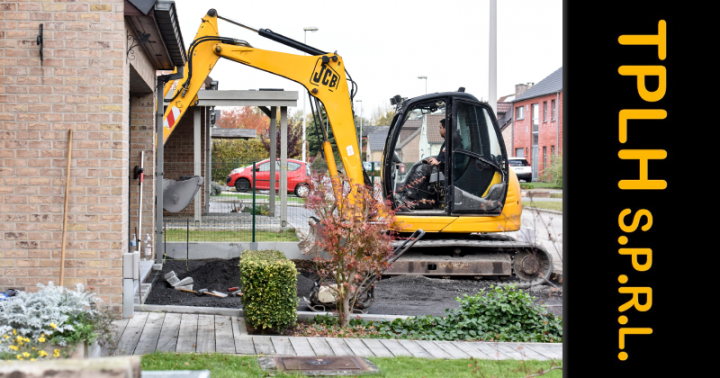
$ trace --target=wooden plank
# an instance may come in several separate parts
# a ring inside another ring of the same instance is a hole
[[[457,342],[452,342],[453,345],[467,354],[473,358],[480,359],[492,359],[492,358],[470,344],[466,342],[459,341]]]
[[[373,357],[375,356],[372,352],[360,339],[349,338],[344,340],[347,346],[353,351],[354,355],[362,357]]]
[[[197,314],[182,314],[177,343],[176,352],[181,353],[191,353],[196,351],[198,316]]]
[[[552,344],[526,343],[522,344],[527,348],[535,351],[549,359],[554,360],[562,360],[563,356],[562,344],[556,344],[560,346],[558,347]]]
[[[139,341],[143,329],[148,318],[149,313],[135,313],[128,323],[119,341],[118,347],[114,354],[117,355],[131,355],[134,351]]]
[[[270,338],[277,355],[284,356],[296,356],[295,350],[293,348],[288,336],[272,336]]]
[[[467,344],[477,349],[481,352],[487,355],[489,359],[494,360],[502,360],[510,358],[496,349],[495,343],[482,342],[471,342]]]
[[[335,355],[333,351],[325,339],[316,337],[311,337],[307,339],[311,346],[317,356],[333,356]]]
[[[504,354],[512,359],[519,360],[524,360],[529,359],[519,351],[509,346],[505,345],[505,343],[497,343],[496,346],[497,350]]]
[[[235,353],[240,354],[244,354],[253,355],[256,353],[252,338],[248,336],[246,328],[244,319],[233,316],[231,318],[231,322],[235,347]]]
[[[372,351],[375,356],[380,357],[393,357],[393,354],[377,339],[361,339],[366,346]]]
[[[231,323],[231,319],[229,316],[215,315],[215,337],[216,353],[222,353],[235,354],[235,344],[233,336],[233,331]]]
[[[425,340],[419,340],[415,342],[420,345],[424,349],[428,351],[433,357],[438,358],[451,359],[452,356],[436,345],[433,341]]]
[[[415,340],[405,340],[401,339],[397,341],[415,357],[422,358],[426,358],[433,359],[436,358],[426,350],[419,345]]]
[[[212,353],[216,351],[215,336],[215,315],[198,315],[197,340],[197,344],[196,349],[197,353]]]
[[[470,355],[464,352],[460,349],[452,344],[451,342],[447,341],[437,341],[433,342],[439,347],[444,350],[449,354],[450,354],[453,359],[466,359],[470,358]]]
[[[181,319],[182,315],[180,314],[166,313],[160,333],[157,345],[156,350],[164,352],[175,351],[177,345]]]
[[[331,348],[336,356],[354,356],[353,350],[349,348],[344,339],[340,338],[335,338],[329,337],[331,338],[325,338],[328,344]]]
[[[517,351],[524,356],[524,360],[528,359],[537,360],[548,360],[549,358],[538,352],[532,349],[527,347],[524,343],[517,343],[505,342],[500,344],[513,349]]]
[[[299,356],[316,356],[306,337],[290,337],[289,339],[298,357]]]
[[[111,339],[112,346],[102,349],[101,354],[102,357],[106,357],[110,355],[114,351],[114,347],[118,345],[120,339],[130,320],[129,318],[125,319],[121,319],[112,321],[114,328],[112,335],[112,341]]]
[[[133,354],[136,355],[142,355],[151,353],[155,351],[157,346],[160,333],[165,317],[165,313],[150,313],[137,346]]]
[[[412,354],[399,343],[398,340],[390,339],[379,339],[382,344],[395,356],[412,356]]]
[[[256,350],[258,354],[263,355],[275,355],[275,350],[271,341],[268,336],[253,336],[253,341]]]

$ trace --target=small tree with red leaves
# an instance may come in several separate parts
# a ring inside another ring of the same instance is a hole
[[[389,267],[388,261],[393,255],[393,235],[397,230],[395,211],[389,201],[383,201],[373,194],[372,187],[354,183],[345,176],[330,178],[325,174],[313,174],[306,180],[310,190],[305,202],[305,208],[312,210],[316,219],[314,248],[310,253],[314,255],[313,259],[318,267],[318,273],[322,279],[321,286],[327,287],[335,297],[338,316],[338,324],[343,327],[347,326],[359,292],[378,274]]]

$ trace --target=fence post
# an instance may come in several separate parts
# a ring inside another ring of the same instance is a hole
[[[256,202],[256,162],[253,162],[253,172],[252,195],[252,242],[255,243],[255,232],[256,226],[255,222]]]
[[[189,259],[189,218],[186,217],[186,259]]]

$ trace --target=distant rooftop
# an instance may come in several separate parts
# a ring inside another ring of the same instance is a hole
[[[517,102],[537,97],[562,91],[563,87],[563,69],[561,66],[560,68],[526,91],[512,102]]]

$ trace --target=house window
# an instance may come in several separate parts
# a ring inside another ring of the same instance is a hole
[[[551,118],[552,121],[555,121],[556,117],[556,104],[555,100],[552,100],[551,103],[551,109],[552,113]]]
[[[555,156],[555,146],[553,146],[555,145],[551,146],[551,156]]]
[[[547,101],[543,102],[543,116],[544,122],[547,122],[548,119],[547,114]]]
[[[522,106],[516,108],[516,119],[519,120],[524,119],[524,107]]]
[[[545,170],[547,167],[547,147],[545,146],[543,146],[543,166]]]
[[[516,148],[515,155],[515,157],[524,157],[524,149],[522,148]]]

